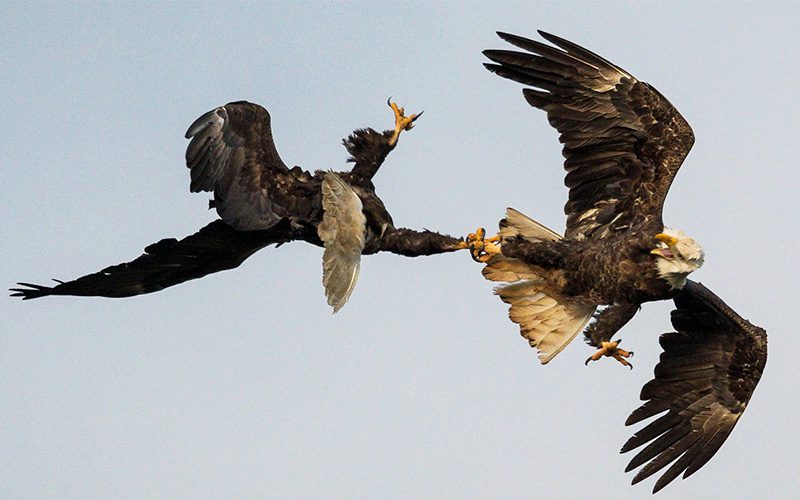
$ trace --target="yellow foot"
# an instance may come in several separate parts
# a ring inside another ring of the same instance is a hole
[[[479,227],[475,233],[470,233],[467,238],[467,243],[470,249],[471,256],[475,261],[483,263],[487,262],[493,256],[501,253],[500,239],[499,235],[494,236],[489,238],[485,238],[486,230]]]
[[[416,120],[424,113],[422,112],[405,117],[404,108],[400,107],[389,98],[387,103],[394,113],[395,117],[395,127],[394,132],[389,141],[390,146],[394,146],[397,142],[402,131],[412,129]]]
[[[634,366],[625,359],[633,356],[634,352],[622,350],[617,347],[622,340],[621,339],[617,341],[607,342],[601,342],[601,348],[586,360],[585,364],[587,365],[591,361],[598,361],[602,356],[612,357],[625,366],[629,367],[631,370]]]

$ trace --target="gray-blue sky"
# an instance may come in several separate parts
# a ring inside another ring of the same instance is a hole
[[[312,169],[346,167],[340,139],[356,127],[386,128],[392,121],[384,100],[391,95],[408,109],[427,112],[379,172],[375,184],[398,224],[464,234],[479,224],[492,227],[510,205],[561,231],[565,196],[559,145],[543,114],[525,104],[518,85],[492,76],[481,67],[483,49],[502,47],[495,29],[533,36],[539,27],[586,45],[661,90],[690,121],[698,139],[668,198],[664,219],[692,235],[707,248],[706,266],[695,275],[744,316],[769,329],[771,350],[767,370],[744,418],[717,456],[694,477],[669,486],[659,498],[795,496],[800,491],[795,316],[797,308],[797,170],[799,9],[795,3],[522,3],[111,3],[0,3],[0,85],[5,117],[0,143],[5,159],[0,174],[5,200],[0,283],[70,279],[137,256],[145,245],[164,237],[189,235],[216,216],[205,210],[207,196],[189,194],[182,133],[199,114],[231,100],[248,99],[268,107],[283,160]],[[332,317],[321,290],[321,250],[301,243],[263,250],[240,268],[148,296],[124,300],[56,298],[33,301],[0,300],[3,361],[0,365],[0,496],[311,496],[644,497],[653,481],[631,488],[618,450],[634,430],[623,425],[658,357],[657,334],[668,330],[669,304],[650,304],[622,333],[625,347],[637,350],[632,373],[611,362],[582,366],[591,350],[579,340],[543,368],[466,254],[413,260],[382,254],[365,258],[359,283],[347,307]]]

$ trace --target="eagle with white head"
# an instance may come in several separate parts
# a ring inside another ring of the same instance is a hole
[[[705,255],[701,246],[693,239],[689,237],[681,230],[667,228],[661,233],[657,234],[655,238],[660,241],[660,245],[653,249],[650,253],[660,257],[656,261],[659,276],[663,278],[674,288],[679,289],[683,288],[690,273],[700,268],[703,264]]]
[[[487,263],[482,273],[488,280],[502,283],[495,291],[510,307],[509,316],[546,364],[583,331],[588,343],[598,349],[586,362],[609,356],[629,367],[630,352],[620,349],[612,338],[647,301],[673,299],[676,306],[671,319],[676,331],[664,334],[659,341],[664,350],[653,379],[642,389],[641,398],[647,401],[627,419],[628,425],[668,411],[635,434],[622,448],[623,452],[646,445],[631,461],[627,470],[644,465],[632,482],[637,483],[673,463],[655,484],[654,493],[683,473],[685,478],[704,465],[724,442],[747,405],[766,363],[766,331],[745,321],[712,292],[686,277],[703,265],[705,255],[699,244],[680,230],[666,228],[661,218],[664,200],[676,174],[694,143],[692,128],[662,94],[621,68],[570,41],[539,31],[551,45],[500,32],[499,37],[524,51],[488,50],[483,53],[493,62],[484,65],[493,73],[529,86],[522,91],[529,104],[546,112],[549,122],[561,135],[569,196],[564,210],[567,216],[566,231],[562,236],[509,207],[496,237],[486,239],[481,228],[470,240],[474,259]]]

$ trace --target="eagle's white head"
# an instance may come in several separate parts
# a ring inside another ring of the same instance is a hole
[[[657,245],[650,253],[656,255],[656,264],[659,276],[667,281],[672,288],[680,289],[684,287],[688,275],[702,266],[704,261],[704,252],[701,246],[693,239],[680,230],[669,228],[664,228],[663,232],[656,235]]]

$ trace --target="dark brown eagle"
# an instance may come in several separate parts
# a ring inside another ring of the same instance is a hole
[[[622,453],[645,446],[630,462],[627,471],[644,465],[633,480],[634,485],[672,463],[654,486],[655,493],[683,472],[684,479],[705,464],[722,445],[744,410],[762,374],[767,355],[766,331],[744,320],[707,288],[686,278],[703,264],[704,254],[700,246],[681,231],[664,227],[662,207],[672,181],[695,141],[691,128],[679,113],[657,90],[601,57],[562,38],[539,32],[551,45],[504,33],[497,33],[504,40],[525,51],[488,50],[483,53],[493,62],[485,65],[491,72],[532,87],[522,91],[529,104],[547,112],[548,121],[561,135],[568,191],[566,234],[559,235],[513,209],[508,209],[497,237],[473,243],[473,254],[487,264],[482,273],[487,279],[502,283],[495,291],[510,307],[509,318],[520,326],[521,333],[539,352],[541,363],[547,363],[583,330],[588,343],[599,349],[586,362],[610,355],[626,365],[631,352],[622,351],[611,338],[630,320],[644,302],[674,299],[672,323],[676,331],[661,335],[662,356],[655,369],[655,378],[643,387],[640,398],[647,401],[628,418],[626,426],[666,412],[637,433],[622,447]]]
[[[190,192],[209,191],[215,195],[209,206],[215,208],[220,218],[182,240],[164,239],[145,248],[145,253],[131,262],[111,266],[92,274],[51,287],[27,283],[17,283],[25,288],[12,288],[12,295],[28,299],[52,295],[124,297],[153,292],[212,273],[235,268],[256,251],[269,245],[299,240],[326,247],[323,256],[323,283],[329,304],[337,311],[346,303],[357,281],[361,255],[385,251],[413,257],[454,251],[467,247],[462,240],[427,230],[421,231],[395,227],[391,217],[375,190],[372,179],[388,155],[395,147],[402,131],[411,129],[419,113],[406,117],[403,109],[389,101],[395,116],[395,128],[381,133],[369,128],[356,130],[343,142],[354,165],[350,172],[319,171],[312,173],[298,167],[288,168],[280,158],[273,141],[270,114],[258,104],[240,101],[226,104],[204,114],[189,127],[185,138],[191,139],[186,152],[186,163],[191,175]]]

